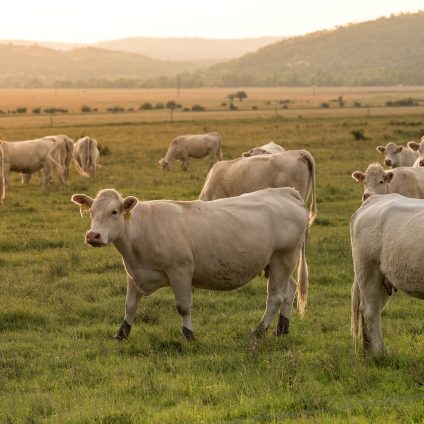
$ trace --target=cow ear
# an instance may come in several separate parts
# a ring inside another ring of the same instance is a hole
[[[398,146],[396,150],[397,153],[401,152],[403,148],[403,146]]]
[[[360,171],[356,171],[352,173],[352,178],[358,182],[363,182],[365,178],[365,173],[364,173]]]
[[[81,216],[88,212],[94,200],[91,197],[84,194],[74,194],[71,199],[71,201],[79,205],[80,207],[80,212]]]
[[[251,156],[250,151],[248,152],[244,152],[242,153],[242,157],[250,157]]]
[[[384,177],[387,182],[390,183],[394,177],[395,175],[393,171],[388,171],[384,173]]]
[[[124,216],[127,219],[129,219],[129,215],[132,209],[138,204],[138,200],[136,197],[132,196],[129,196],[125,198],[122,204],[122,208]]]
[[[379,153],[383,153],[383,155],[385,151],[385,147],[383,146],[377,146],[376,149]]]
[[[420,144],[419,144],[414,141],[409,141],[407,144],[408,148],[409,148],[413,151],[418,151],[420,146]]]

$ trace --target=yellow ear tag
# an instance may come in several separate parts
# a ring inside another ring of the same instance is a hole
[[[127,221],[129,221],[131,217],[131,211],[129,210],[125,210],[123,213],[124,219]]]
[[[90,212],[90,208],[89,206],[85,204],[81,204],[80,207],[80,213],[82,217],[85,214],[89,214]]]

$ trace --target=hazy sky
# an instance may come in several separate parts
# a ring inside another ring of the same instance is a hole
[[[2,2],[0,9],[1,22],[0,29],[0,39],[18,39],[88,43],[113,39],[137,36],[169,37],[244,38],[270,35],[275,36],[297,35],[321,29],[332,28],[337,25],[367,20],[400,12],[413,12],[424,9],[424,0],[67,0],[9,0]]]

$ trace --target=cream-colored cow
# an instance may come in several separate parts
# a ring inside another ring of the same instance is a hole
[[[65,182],[63,172],[64,170],[62,166],[55,158],[58,154],[59,148],[59,143],[53,138],[47,137],[41,139],[11,142],[12,141],[0,141],[0,203],[3,203],[5,196],[5,186],[10,187],[10,172],[15,172],[29,174],[36,172],[43,169],[43,188],[46,189],[50,181],[51,170],[54,169],[60,182],[61,188],[65,188]]]
[[[355,277],[352,289],[352,319],[351,330],[355,340],[355,348],[358,342],[360,321],[362,322],[363,342],[365,350],[380,353],[385,351],[380,322],[382,310],[393,290],[401,290],[413,297],[424,299],[424,269],[423,264],[424,246],[421,242],[421,232],[424,238],[424,201],[420,199],[413,199],[404,197],[398,194],[391,194],[383,196],[377,195],[370,198],[353,214],[350,225],[352,251]]]
[[[76,141],[74,145],[73,155],[75,168],[79,174],[85,177],[90,178],[95,178],[96,172],[96,167],[99,167],[100,154],[96,140],[88,136],[84,136]]]
[[[382,194],[399,193],[406,197],[419,198],[424,198],[424,167],[401,167],[386,171],[380,164],[375,163],[369,165],[365,173],[358,171],[353,172],[352,176],[356,181],[364,183],[364,193],[362,199],[365,200],[372,195],[377,194]]]
[[[172,169],[171,168],[172,161],[177,160],[182,161],[182,170],[187,171],[189,168],[190,163],[189,162],[190,158],[202,158],[208,156],[209,158],[208,171],[212,167],[215,162],[222,160],[222,139],[221,134],[217,132],[212,133],[189,135],[184,135],[177,137],[173,140],[171,142],[164,158],[160,159],[159,162],[163,171]]]
[[[142,202],[131,196],[124,199],[113,189],[101,190],[94,199],[84,194],[72,195],[72,201],[90,210],[91,226],[85,237],[86,243],[97,248],[113,243],[122,256],[127,276],[127,291],[124,321],[116,335],[116,339],[127,339],[141,297],[150,295],[162,287],[170,286],[174,293],[177,310],[182,318],[184,336],[188,339],[193,339],[191,315],[192,287],[222,291],[234,290],[245,285],[256,276],[269,263],[268,295],[264,314],[254,333],[258,338],[265,332],[280,307],[283,297],[283,293],[298,260],[299,264],[297,285],[299,310],[303,314],[307,299],[308,277],[305,250],[305,242],[308,226],[308,214],[303,201],[298,192],[291,188],[276,188],[262,190],[237,197],[208,202],[198,201],[150,201]],[[277,334],[281,326],[281,320],[277,327]]]
[[[423,136],[420,141],[419,143],[418,143],[414,141],[409,141],[407,144],[408,148],[413,151],[417,153],[418,153],[418,157],[415,162],[413,166],[415,167],[424,166],[424,136]]]
[[[413,166],[415,162],[418,157],[417,153],[406,147],[401,145],[397,145],[394,143],[390,142],[383,146],[378,146],[376,149],[378,152],[384,154],[384,163],[391,168],[395,168],[405,166]]]
[[[257,155],[266,154],[271,154],[280,153],[284,151],[285,151],[285,149],[273,141],[270,142],[258,147],[255,147],[247,152],[242,153],[242,157],[249,157]]]

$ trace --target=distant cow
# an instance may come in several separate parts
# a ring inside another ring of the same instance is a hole
[[[387,146],[378,146],[376,149],[378,152],[384,154],[384,163],[391,168],[395,168],[405,166],[413,166],[418,156],[417,152],[415,152],[403,146],[390,142],[385,145]]]
[[[216,161],[222,160],[222,144],[221,134],[217,132],[212,133],[191,135],[184,135],[177,137],[171,141],[167,152],[164,158],[160,159],[159,163],[163,171],[171,169],[171,164],[173,160],[180,160],[182,163],[182,170],[187,171],[189,168],[189,158],[202,158],[208,156],[209,160],[208,171]]]
[[[3,203],[5,196],[5,186],[10,187],[10,172],[15,172],[29,174],[36,172],[42,169],[44,174],[43,185],[44,190],[49,185],[51,170],[55,170],[59,180],[62,189],[65,187],[65,183],[62,166],[55,158],[58,153],[59,145],[55,138],[45,137],[47,138],[25,141],[0,141],[0,203]]]
[[[58,144],[59,148],[52,153],[55,160],[61,164],[63,168],[63,174],[65,183],[65,187],[69,177],[70,167],[72,161],[73,151],[73,143],[72,139],[65,135],[55,135],[53,136],[48,136],[43,138],[52,138],[56,140]],[[22,173],[22,183],[25,184],[29,183],[32,175],[31,173]]]
[[[98,248],[113,243],[122,256],[127,274],[127,290],[124,322],[115,336],[119,341],[128,337],[141,297],[150,295],[162,287],[170,286],[174,293],[177,311],[182,318],[184,336],[189,340],[193,339],[191,315],[192,307],[192,287],[222,291],[234,290],[243,286],[259,274],[266,264],[270,264],[267,299],[265,312],[254,333],[257,338],[265,332],[280,307],[284,290],[299,258],[297,290],[299,311],[303,314],[307,297],[308,279],[305,252],[305,240],[308,227],[308,217],[304,202],[296,190],[289,188],[275,188],[262,190],[237,197],[209,202],[197,201],[151,201],[141,202],[134,196],[123,198],[114,189],[100,190],[95,199],[83,194],[72,195],[72,201],[90,210],[91,226],[85,237],[87,244]],[[277,328],[279,334],[280,321]]]
[[[406,198],[398,194],[391,194],[384,196],[374,196],[369,199],[353,214],[350,225],[352,249],[355,276],[352,288],[352,318],[351,330],[355,340],[355,348],[358,342],[360,321],[362,321],[363,343],[366,351],[378,352],[385,352],[385,346],[383,341],[380,322],[381,318],[381,311],[393,291],[401,290],[413,297],[424,299],[424,278],[423,253],[421,242],[424,230],[424,200]]]
[[[100,153],[98,148],[97,141],[90,137],[86,136],[77,140],[74,145],[73,155],[75,167],[79,174],[85,177],[90,178],[95,178],[96,172],[96,167],[100,165],[98,165],[100,157]]]
[[[242,157],[249,157],[257,155],[265,154],[269,154],[280,153],[284,151],[285,151],[285,149],[277,144],[273,141],[270,142],[258,147],[255,147],[247,152],[242,153]]]
[[[386,171],[383,168],[379,163],[370,164],[365,173],[358,171],[353,172],[352,176],[356,181],[364,183],[364,193],[362,199],[365,200],[372,195],[377,194],[383,194],[398,193],[404,196],[414,198],[424,198],[424,167],[401,167]]]
[[[415,162],[413,166],[416,167],[420,166],[424,166],[424,136],[423,136],[420,141],[419,143],[412,141],[408,142],[407,145],[411,150],[417,153],[418,153],[418,157]]]

